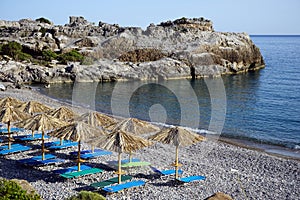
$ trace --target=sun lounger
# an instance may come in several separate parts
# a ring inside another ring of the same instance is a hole
[[[48,149],[53,150],[59,150],[75,146],[79,145],[78,144],[78,142],[67,142],[69,143],[65,143],[61,145],[55,145],[48,147]]]
[[[26,166],[26,164],[35,163],[37,161],[42,160],[42,155],[38,155],[40,156],[36,156],[29,158],[18,160],[17,162],[21,164],[25,164]],[[57,157],[56,156],[51,154],[45,154],[44,160],[45,158],[45,160],[49,159],[53,159]]]
[[[104,191],[110,193],[118,192],[122,190],[131,188],[141,186],[145,184],[145,181],[140,180],[134,181],[133,181],[119,184],[111,186],[107,186],[101,189]]]
[[[4,149],[0,151],[0,155],[6,155],[10,154],[15,153],[26,151],[31,149],[30,147],[24,146],[21,145],[21,146],[14,147],[10,149]]]
[[[41,140],[42,138],[42,134],[37,134],[33,136],[32,135],[28,135],[23,137],[17,138],[17,140],[24,141],[28,141]],[[44,139],[48,139],[50,138],[47,134],[46,136],[45,134]],[[15,136],[14,139],[16,139]]]
[[[110,155],[113,153],[109,151],[103,151],[105,150],[97,152],[91,153],[86,153],[81,155],[80,158],[83,159],[91,159],[106,155]]]
[[[100,173],[104,170],[97,168],[90,168],[90,169],[78,171],[71,172],[60,174],[61,177],[69,179],[71,178],[75,178],[83,176],[93,174]]]
[[[155,172],[162,176],[175,175],[175,170],[173,169],[164,170],[160,170],[152,166],[149,167]],[[178,172],[178,174],[182,174],[183,172],[183,171],[179,169]]]
[[[204,176],[188,176],[190,177],[186,177],[178,178],[177,180],[182,183],[189,183],[195,181],[205,180],[207,178]]]
[[[71,166],[73,167],[69,167],[67,168],[54,170],[53,172],[57,174],[62,174],[72,172],[77,171],[78,167],[79,166]],[[82,165],[81,164],[80,169],[83,170],[91,169],[93,167],[91,167],[87,165]]]
[[[20,132],[25,130],[22,128],[12,127],[11,129],[10,127],[10,131],[11,133],[16,132]],[[8,129],[6,128],[2,128],[4,127],[0,128],[0,133],[8,133]]]
[[[89,186],[96,188],[96,189],[101,188],[114,184],[118,183],[118,177],[116,177],[106,180],[99,182],[93,183]],[[121,181],[123,182],[129,180],[133,179],[132,178],[132,176],[126,175],[122,175],[121,177]]]
[[[64,159],[55,158],[57,159],[53,159],[39,160],[27,163],[26,164],[26,165],[31,166],[42,166],[46,165],[55,164],[66,162],[65,161]]]
[[[25,145],[17,144],[11,144],[11,148],[19,147],[23,147]],[[4,146],[0,146],[0,150],[3,150],[8,149],[8,145],[2,145]]]
[[[148,166],[152,164],[148,162],[144,162],[140,161],[141,162],[130,162],[122,164],[121,167],[124,168],[137,167]]]
[[[110,165],[118,165],[118,161],[116,160],[112,161],[108,161],[106,162]],[[130,162],[130,160],[128,159],[123,159],[122,161],[121,159],[121,164],[125,164]],[[138,158],[133,158],[132,157],[131,162],[140,162],[140,159]]]
[[[60,142],[62,141],[54,141],[52,142],[47,142],[44,144],[46,148],[47,147],[60,145]],[[64,140],[63,139],[62,144],[64,144],[72,142],[73,141],[68,140]]]
[[[94,149],[94,152],[91,150],[84,150],[80,151],[81,154],[85,154],[89,153],[101,152],[105,150],[99,149]],[[73,151],[68,154],[72,155],[77,155],[78,153],[78,151]]]

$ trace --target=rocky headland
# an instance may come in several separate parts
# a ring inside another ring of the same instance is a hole
[[[23,19],[18,21],[8,21],[0,20],[0,46],[13,41],[21,44],[23,52],[35,59],[25,59],[21,62],[8,55],[0,54],[0,80],[18,83],[46,83],[80,81],[82,82],[128,80],[150,80],[189,78],[196,78],[208,76],[219,76],[225,74],[231,74],[255,70],[265,66],[259,48],[254,45],[247,33],[229,33],[214,31],[212,21],[202,18],[191,19],[183,18],[172,21],[163,22],[157,25],[151,24],[144,30],[138,27],[120,27],[119,25],[100,22],[96,25],[87,21],[82,17],[70,17],[69,23],[65,25],[55,25],[51,22],[42,18],[38,20]],[[84,58],[79,62],[69,62],[61,63],[55,59],[47,58],[47,62],[38,62],[45,59],[45,52],[59,54],[70,52],[74,50],[80,53]]]

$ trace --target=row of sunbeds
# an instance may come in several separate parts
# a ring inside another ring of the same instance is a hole
[[[118,177],[116,177],[99,182],[93,183],[90,186],[96,189],[100,189],[105,192],[112,193],[120,191],[129,188],[141,186],[145,184],[146,182],[142,180],[132,180],[132,176],[126,175],[122,175],[121,178],[122,183],[118,184]],[[81,169],[79,172],[77,166],[73,166],[61,169],[54,170],[53,172],[66,179],[70,179],[103,172],[103,169],[98,168],[94,168],[90,166],[86,165],[81,165]],[[44,161],[41,155],[31,157],[31,158],[22,159],[18,161],[21,164],[29,166],[42,166],[51,164],[55,164],[64,163],[66,160],[58,158],[52,154],[44,154]],[[8,149],[8,145],[4,145],[0,146],[0,155],[6,155],[12,153],[14,153],[31,150],[31,147],[20,144],[12,144],[10,149]],[[46,148],[52,150],[57,150],[66,148],[78,145],[76,142],[68,141],[63,141],[62,145],[60,140],[54,142],[49,142],[44,144]],[[81,151],[81,159],[89,159],[94,158],[98,156],[108,155],[112,154],[111,152],[98,149],[94,149],[96,151],[86,150]],[[122,168],[138,167],[151,165],[149,162],[143,162],[135,158],[130,160],[129,159],[121,160]],[[205,176],[192,176],[188,177],[178,178],[177,181],[181,183],[188,183],[194,181],[205,180]],[[174,169],[163,170],[159,170],[151,166],[150,167],[153,171],[161,176],[167,176],[176,174]],[[41,139],[41,134],[35,134],[33,138],[31,135],[23,136],[19,136],[15,137],[16,140],[25,141],[31,141]],[[114,166],[118,165],[118,161],[109,161],[108,164]],[[70,152],[70,155],[76,156],[78,152]],[[180,169],[177,173],[181,174],[184,172]]]

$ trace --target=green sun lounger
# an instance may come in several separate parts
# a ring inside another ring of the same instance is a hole
[[[122,190],[131,188],[141,186],[145,184],[145,181],[139,180],[135,181],[133,181],[119,184],[111,186],[109,186],[102,188],[102,190],[109,193],[113,193],[118,192]]]
[[[115,177],[113,178],[99,182],[94,183],[90,184],[90,186],[96,188],[96,189],[101,188],[114,184],[118,183],[118,177]],[[122,175],[121,178],[121,182],[125,182],[125,181],[133,179],[132,178],[132,176],[126,175]]]
[[[195,181],[205,180],[207,178],[204,176],[190,176],[188,177],[178,178],[177,180],[182,183],[189,183]]]
[[[71,178],[75,178],[83,176],[88,175],[99,173],[100,173],[104,170],[97,168],[93,168],[85,170],[71,172],[60,174],[61,177],[69,179]]]
[[[152,164],[148,162],[144,162],[140,161],[138,162],[130,162],[122,164],[121,167],[124,168],[138,167],[147,166],[151,165]]]

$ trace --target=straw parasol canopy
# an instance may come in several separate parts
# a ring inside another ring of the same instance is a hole
[[[17,107],[24,103],[24,102],[19,100],[15,98],[10,97],[7,97],[0,99],[0,107],[2,108],[8,105],[6,104],[9,103],[9,105],[14,106],[12,107]]]
[[[178,167],[182,165],[178,163],[178,152],[179,146],[188,146],[198,142],[206,140],[204,139],[206,138],[202,136],[191,131],[185,129],[181,127],[174,127],[170,128],[167,128],[162,130],[156,134],[148,138],[150,139],[161,142],[165,144],[170,144],[175,146],[176,148],[176,153],[174,166],[176,171],[175,176],[176,180],[178,177]]]
[[[112,129],[112,132],[117,130],[121,130],[127,132],[134,133],[132,134],[139,135],[149,133],[157,132],[160,129],[156,126],[151,124],[151,123],[134,118],[128,118],[124,120],[123,120],[115,125],[112,126],[107,129]],[[132,152],[129,152],[129,159],[131,163],[132,157]]]
[[[53,130],[61,127],[65,125],[65,122],[63,122],[60,120],[48,115],[44,114],[39,114],[25,120],[19,122],[15,124],[15,126],[24,128],[28,130],[37,131],[42,131],[42,159],[44,160],[45,151],[44,144],[44,137],[45,131]]]
[[[24,103],[19,107],[17,108],[22,111],[30,114],[39,113],[45,113],[51,110],[51,108],[50,107],[43,104],[39,102],[35,101],[29,101]]]
[[[24,113],[17,109],[11,106],[8,106],[3,108],[0,113],[0,121],[7,124],[8,132],[8,147],[10,150],[11,146],[10,129],[11,122],[15,122],[23,120],[31,116],[27,115],[29,114]]]
[[[116,130],[116,131],[110,133],[106,135],[96,138],[91,139],[90,142],[97,147],[111,151],[117,152],[118,154],[118,172],[117,172],[119,180],[119,184],[121,181],[121,177],[122,173],[121,168],[121,154],[123,153],[127,153],[138,150],[142,148],[147,147],[153,144],[152,142],[139,136],[137,136],[131,133],[120,130]]]
[[[94,127],[106,127],[114,125],[117,121],[114,118],[104,114],[102,114],[98,112],[89,112],[82,115],[77,119],[80,121],[82,121],[88,124],[89,124]]]
[[[79,116],[78,115],[77,113],[76,113],[72,110],[64,106],[63,106],[61,107],[60,107],[54,110],[49,111],[47,114],[52,116],[58,119],[65,121],[70,121]]]
[[[151,124],[151,123],[134,118],[128,118],[109,128],[110,129],[113,131],[118,130],[124,130],[122,131],[133,133],[138,135],[142,134],[155,132],[159,130],[160,129],[156,126]]]
[[[48,135],[60,138],[74,141],[78,142],[78,157],[77,161],[78,165],[78,171],[80,171],[80,164],[81,160],[80,157],[80,149],[81,141],[85,141],[89,139],[90,138],[95,138],[97,137],[106,134],[101,129],[97,129],[88,124],[87,124],[83,122],[74,122],[72,123],[64,126],[56,130],[49,132]]]

